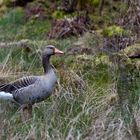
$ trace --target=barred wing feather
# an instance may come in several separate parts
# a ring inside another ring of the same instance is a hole
[[[7,84],[4,84],[0,85],[0,91],[11,92],[15,91],[16,90],[21,88],[26,87],[35,83],[35,81],[40,77],[36,76],[27,76],[29,77],[24,77],[20,79],[14,81]]]

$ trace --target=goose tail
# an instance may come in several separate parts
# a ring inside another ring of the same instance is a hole
[[[13,95],[11,93],[3,92],[5,91],[0,91],[0,100],[9,100],[14,101]]]

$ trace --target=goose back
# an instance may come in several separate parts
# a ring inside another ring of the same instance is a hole
[[[50,69],[46,75],[40,76],[38,78],[35,82],[35,83],[30,85],[26,87],[21,87],[23,88],[18,89],[13,92],[14,98],[18,103],[22,104],[31,103],[29,104],[34,104],[35,102],[39,102],[43,100],[48,97],[52,93],[54,86],[57,81],[57,78],[55,73],[53,69]]]

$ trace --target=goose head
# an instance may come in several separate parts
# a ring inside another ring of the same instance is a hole
[[[61,51],[54,46],[52,45],[48,45],[44,50],[42,53],[42,57],[46,57],[57,54],[61,54],[65,53]]]
[[[53,45],[49,45],[43,50],[42,55],[42,65],[43,63],[44,72],[47,73],[49,69],[50,68],[51,68],[50,62],[49,61],[51,56],[54,55],[58,54],[62,54],[65,52],[61,51],[54,46]]]

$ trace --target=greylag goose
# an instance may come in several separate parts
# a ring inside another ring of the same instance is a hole
[[[51,56],[52,55],[59,54],[63,54],[63,52],[57,49],[53,46],[52,45],[48,45],[44,50],[42,54],[42,63],[44,70],[44,75],[38,76],[32,76],[24,77],[15,81],[11,82],[7,84],[0,85],[0,99],[5,100],[11,100],[19,104],[21,108],[20,107],[21,113],[21,117],[23,121],[27,120],[29,117],[29,111],[34,103],[39,102],[44,100],[48,97],[50,96],[57,81],[57,78],[53,68],[49,61]],[[25,109],[27,114],[25,118]]]

